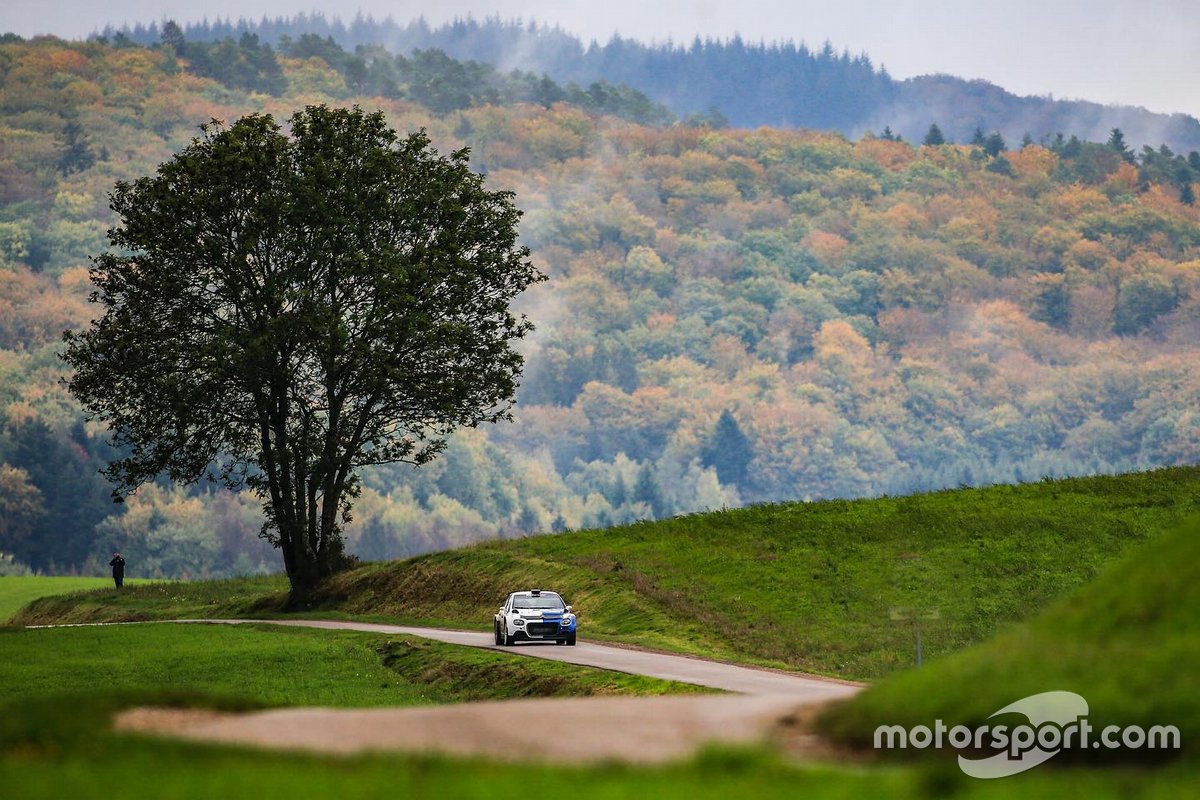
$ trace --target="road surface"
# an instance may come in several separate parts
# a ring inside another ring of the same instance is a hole
[[[178,621],[213,624],[272,624],[418,636],[452,644],[491,649],[552,660],[704,686],[735,693],[757,695],[786,695],[813,701],[828,700],[847,696],[861,686],[853,683],[814,676],[741,666],[703,659],[601,644],[582,640],[574,647],[537,643],[521,643],[511,647],[497,647],[491,633],[345,621],[319,620],[184,620]]]

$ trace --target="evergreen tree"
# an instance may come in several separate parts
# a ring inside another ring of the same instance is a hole
[[[1135,155],[1129,148],[1125,142],[1124,135],[1120,128],[1113,128],[1106,144],[1108,147],[1118,153],[1122,159],[1131,164],[1135,162]]]
[[[614,508],[619,508],[628,502],[628,490],[623,476],[619,471],[613,483],[610,494],[608,499]]]
[[[528,505],[524,505],[518,518],[517,523],[518,528],[523,532],[528,533],[539,533],[538,529],[540,525],[540,519],[535,509]],[[358,553],[361,557],[365,557],[362,553]]]
[[[753,448],[734,417],[728,409],[721,414],[713,433],[702,452],[702,462],[705,466],[714,468],[721,484],[744,486],[748,476],[748,467],[754,457]]]
[[[38,518],[17,554],[18,559],[39,570],[80,567],[94,553],[97,525],[109,515],[119,513],[124,509],[113,504],[108,484],[100,474],[94,447],[87,437],[82,424],[77,424],[64,435],[57,434],[44,423],[35,420],[10,430],[9,464],[27,472],[30,483],[41,493],[45,513]]]
[[[1015,173],[1009,160],[1003,155],[998,154],[987,164],[986,168],[988,171],[1004,175],[1010,177],[1014,177]]]
[[[935,123],[930,125],[928,131],[923,140],[923,144],[927,146],[937,146],[947,144],[942,132],[938,125]]]
[[[1034,305],[1031,318],[1044,322],[1056,328],[1065,329],[1069,320],[1069,291],[1063,275],[1044,275],[1035,281]]]
[[[660,519],[667,515],[666,503],[660,486],[654,475],[651,465],[648,461],[640,470],[634,489],[634,501],[647,504],[654,519]]]
[[[1180,187],[1180,202],[1191,207],[1196,201],[1193,185],[1193,171],[1187,163],[1180,159],[1175,171],[1175,178]]]
[[[187,44],[184,32],[174,20],[167,20],[164,24],[162,29],[161,38],[162,43],[171,49],[176,56],[184,56]]]
[[[1180,202],[1185,205],[1192,206],[1196,203],[1196,198],[1192,182],[1183,183],[1180,190]]]
[[[79,123],[72,121],[65,125],[63,134],[64,140],[64,148],[58,160],[58,170],[65,176],[78,172],[82,172],[90,168],[96,162],[96,156],[91,147],[83,128]]]
[[[1005,140],[997,130],[986,137],[983,144],[983,148],[988,155],[995,158],[1008,149]]]
[[[986,138],[984,133],[982,127],[977,126],[974,131],[970,142],[971,146],[984,147],[986,143]]]

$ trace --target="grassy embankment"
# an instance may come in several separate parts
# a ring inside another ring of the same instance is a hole
[[[397,562],[365,565],[333,579],[308,615],[328,615],[485,629],[506,591],[537,585],[561,591],[580,611],[582,637],[625,641],[644,646],[856,678],[876,678],[911,665],[914,641],[908,624],[891,619],[892,609],[937,610],[941,619],[925,624],[924,640],[927,659],[982,642],[1090,580],[1115,559],[1200,508],[1200,468],[1179,468],[1113,477],[1097,477],[866,500],[784,504],[710,513],[601,531],[587,531],[493,543]],[[40,600],[16,617],[20,623],[145,619],[206,616],[272,616],[280,613],[287,585],[278,577],[144,587]]]
[[[0,625],[25,605],[39,598],[105,588],[113,588],[112,578],[84,577],[14,576],[0,578]],[[149,583],[143,580],[126,581],[126,586]]]
[[[1090,703],[1089,721],[1097,731],[1107,725],[1137,725],[1147,730],[1156,725],[1176,725],[1186,759],[1200,758],[1200,522],[1199,518],[1140,548],[1085,587],[1058,602],[1036,619],[1007,631],[987,643],[947,657],[920,670],[910,671],[887,679],[823,717],[822,726],[829,735],[861,747],[870,747],[873,732],[878,725],[931,725],[935,719],[975,728],[995,711],[1023,697],[1055,689],[1078,693]],[[1175,757],[1175,753],[1125,749],[1116,751],[1102,749],[1066,752],[1063,756],[1111,762]],[[922,755],[912,750],[897,755]]]

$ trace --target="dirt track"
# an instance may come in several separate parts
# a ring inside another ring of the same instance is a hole
[[[739,743],[756,741],[771,735],[798,713],[797,700],[793,697],[710,695],[706,696],[552,698],[389,709],[337,709],[315,708],[279,709],[247,714],[228,714],[170,709],[131,709],[117,717],[117,730],[162,734],[202,741],[310,751],[345,755],[390,750],[478,755],[517,761],[591,762],[616,760],[649,764],[687,756],[702,744],[712,742]]]
[[[526,644],[503,651],[707,686],[736,694],[653,697],[548,698],[394,709],[296,708],[237,714],[167,709],[132,709],[117,716],[117,730],[160,734],[204,741],[344,754],[386,750],[431,751],[531,760],[656,762],[685,756],[708,742],[741,743],[766,738],[810,714],[814,706],[853,694],[862,687],[852,683],[581,641],[576,648]],[[490,634],[353,622],[289,620],[271,624],[415,635],[468,646],[495,648]],[[251,620],[189,620],[193,623],[230,624],[261,624]]]

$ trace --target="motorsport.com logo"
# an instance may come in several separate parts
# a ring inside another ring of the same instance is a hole
[[[1051,691],[1023,698],[991,714],[988,719],[1007,714],[1023,714],[1029,722],[1013,725],[982,725],[973,729],[963,725],[948,726],[938,718],[932,727],[921,725],[907,729],[899,725],[880,725],[874,732],[875,749],[941,748],[948,744],[955,749],[975,751],[1000,750],[994,755],[976,758],[958,755],[958,763],[963,772],[972,777],[986,779],[1005,777],[1031,769],[1066,749],[1180,749],[1180,731],[1175,725],[1156,725],[1147,730],[1139,726],[1107,726],[1097,731],[1088,721],[1089,705],[1081,695],[1065,691]]]

